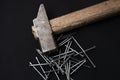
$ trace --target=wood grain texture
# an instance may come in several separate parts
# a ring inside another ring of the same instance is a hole
[[[107,0],[109,1],[105,1],[101,3],[94,5],[90,7],[88,7],[84,9],[73,12],[62,16],[51,20],[50,21],[51,26],[54,33],[59,33],[67,31],[83,26],[88,24],[92,22],[92,23],[99,20],[103,19],[112,15],[120,12],[120,0]]]

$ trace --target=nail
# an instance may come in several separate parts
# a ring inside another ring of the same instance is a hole
[[[80,56],[84,57],[82,56],[85,56],[80,53],[84,53],[82,52],[84,51],[78,52],[73,49],[72,50],[74,51],[70,51],[65,53],[62,53],[58,55],[53,56],[52,58],[55,58],[60,56],[64,56],[65,54],[69,54],[67,56],[73,55],[76,56],[80,54]],[[95,46],[92,47],[87,49],[86,48],[85,52],[89,51],[97,47]],[[71,52],[75,51],[74,52],[78,53],[76,54]],[[62,59],[64,57],[59,58]],[[59,59],[54,59],[57,60]]]
[[[60,57],[62,56],[59,55],[58,62],[59,67],[60,65]],[[61,50],[59,50],[59,53],[60,55],[61,54]],[[58,72],[59,74],[59,69]]]
[[[63,63],[64,63],[66,58],[67,54],[64,55]],[[66,47],[65,52],[65,53],[68,52],[68,47]],[[68,41],[67,46],[69,46],[70,42],[71,41]]]
[[[63,63],[60,67],[61,67],[66,64],[66,62],[72,57],[69,56]]]
[[[86,61],[85,59],[83,62],[80,62],[82,63],[69,74],[74,74],[72,73],[76,72],[77,68],[78,70],[80,66],[81,67]]]
[[[90,62],[94,68],[96,67],[94,63],[92,61],[88,56],[84,50],[74,37],[72,37],[73,39],[79,47],[83,52],[86,57]]]
[[[56,72],[54,68],[52,67],[53,70],[58,80],[60,80],[60,79]]]
[[[45,80],[47,79],[39,72],[37,68],[33,66],[31,62],[29,62],[29,63],[39,75]]]
[[[50,64],[44,57],[40,52],[42,52],[38,49],[35,50],[39,53],[39,54],[44,60],[47,64],[49,64],[50,67]]]
[[[97,47],[95,46],[92,47],[87,49],[84,51],[86,52],[91,50]],[[80,53],[80,54],[84,52],[82,51],[78,53]],[[77,54],[73,55],[75,56],[79,55]]]
[[[39,64],[32,64],[35,66],[39,66],[42,65],[40,66],[49,65],[47,63],[43,63]]]
[[[83,57],[85,56],[81,54],[72,48],[70,48],[73,52],[74,50],[74,52],[82,57]],[[66,44],[65,46],[67,47]]]
[[[71,67],[71,69],[75,67],[84,61],[86,59],[82,60],[77,63]]]
[[[53,70],[58,80],[60,80],[60,79],[57,74],[53,66],[50,65],[50,66]],[[51,61],[45,56],[44,55],[45,59],[46,59],[50,62],[53,63],[54,61],[53,60]]]
[[[65,40],[58,44],[58,46],[62,46],[63,45],[67,42],[71,40],[72,38],[71,37],[66,39]]]
[[[66,76],[68,80],[68,62],[66,65]]]
[[[40,67],[44,74],[46,78],[48,78],[47,75],[46,75],[44,70],[42,66],[40,64]],[[36,59],[38,63],[39,65],[40,63],[37,57],[36,58]]]
[[[49,58],[56,66],[59,70],[60,68],[61,73],[64,74],[64,72],[62,68],[51,58]]]
[[[65,50],[65,52],[68,52],[72,43],[72,40],[71,42],[69,41],[67,45],[65,46],[67,46]],[[64,58],[64,62],[67,56],[67,54],[65,54]]]
[[[68,80],[70,80],[70,73],[71,65],[71,61],[69,61],[68,73]]]
[[[74,51],[67,51],[69,52],[65,52],[54,56],[51,58],[55,58],[60,56],[64,56],[66,54],[72,53]]]

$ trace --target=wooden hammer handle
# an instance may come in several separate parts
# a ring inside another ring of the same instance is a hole
[[[77,28],[90,23],[93,22],[97,21],[110,16],[116,13],[119,13],[120,11],[120,0],[107,0],[109,1],[105,1],[101,3],[95,5],[84,9],[73,12],[66,15],[64,15],[60,17],[50,20],[50,22],[53,32],[58,33],[59,33],[70,30]]]

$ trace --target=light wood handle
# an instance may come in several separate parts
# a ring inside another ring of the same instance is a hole
[[[58,33],[60,33],[66,31],[71,30],[75,28],[77,28],[90,23],[93,22],[103,19],[112,15],[116,13],[119,13],[120,11],[120,0],[107,0],[109,1],[105,1],[101,3],[95,5],[81,10],[70,13],[66,15],[64,15],[60,17],[50,20],[50,22],[53,32]]]

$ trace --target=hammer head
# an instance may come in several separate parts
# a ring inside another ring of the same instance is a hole
[[[33,29],[36,34],[36,35],[39,40],[42,52],[44,53],[52,51],[56,49],[56,47],[53,37],[52,31],[48,18],[43,4],[41,4],[38,12],[37,19],[36,17],[33,21],[34,27],[34,29]]]

